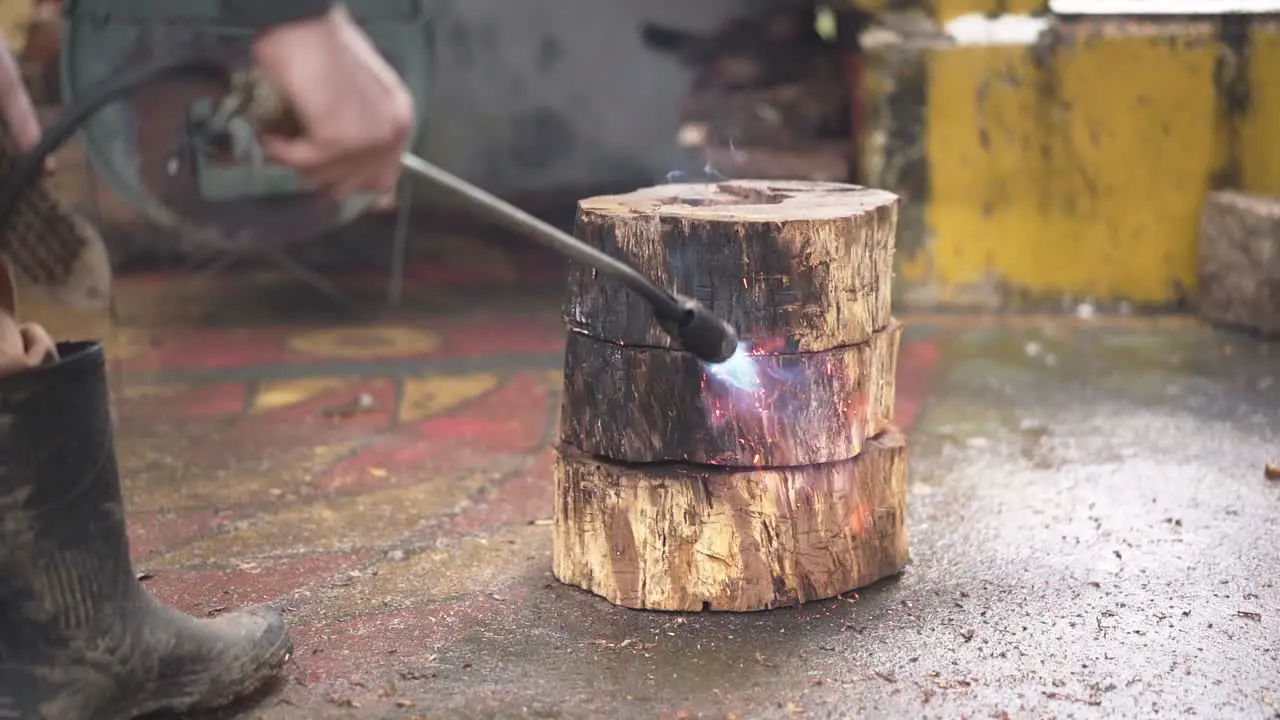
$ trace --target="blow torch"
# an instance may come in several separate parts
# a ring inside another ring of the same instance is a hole
[[[493,219],[571,259],[614,277],[649,302],[659,326],[685,350],[707,363],[718,364],[731,359],[738,347],[737,331],[696,300],[664,289],[629,265],[594,248],[485,191],[410,153],[401,158],[406,172],[454,194]],[[14,209],[34,186],[43,169],[45,160],[102,107],[148,83],[167,76],[197,75],[225,80],[229,75],[226,61],[198,50],[187,54],[155,58],[132,65],[89,88],[46,129],[38,145],[19,160],[7,184],[0,188],[0,252],[24,261],[26,254],[12,255],[15,248],[10,228]],[[257,72],[230,73],[230,90],[219,103],[211,119],[196,134],[195,142],[225,142],[230,120],[241,116],[265,130],[281,134],[296,134],[301,126],[275,89]],[[69,266],[78,246],[52,247],[53,252],[68,256],[52,258]],[[18,268],[39,277],[39,268],[34,260]]]
[[[564,256],[614,277],[649,302],[659,326],[684,349],[705,362],[713,364],[724,363],[736,353],[739,339],[734,328],[696,300],[665,290],[631,266],[602,252],[486,191],[467,182],[412,153],[405,153],[401,160],[402,168],[412,175],[463,200],[488,217]],[[210,140],[226,132],[227,122],[236,117],[246,118],[264,130],[281,135],[299,134],[300,130],[297,119],[277,92],[260,73],[248,72],[233,75],[231,89],[218,106],[203,131]]]

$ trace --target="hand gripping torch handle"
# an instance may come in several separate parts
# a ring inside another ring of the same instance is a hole
[[[412,175],[438,188],[449,191],[492,219],[564,256],[614,277],[649,302],[659,326],[683,348],[707,363],[719,363],[729,359],[737,351],[738,335],[730,325],[694,299],[665,290],[630,265],[606,254],[518,208],[415,155],[407,153],[401,159],[402,167]],[[265,131],[285,135],[299,134],[300,124],[279,94],[259,73],[251,72],[234,77],[231,90],[214,113],[213,128],[237,115],[247,117]]]

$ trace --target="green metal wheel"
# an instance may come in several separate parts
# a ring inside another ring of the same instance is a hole
[[[207,114],[223,89],[210,81],[186,78],[160,81],[99,112],[80,132],[91,167],[117,195],[154,223],[174,231],[182,243],[212,251],[294,243],[352,220],[367,209],[373,197],[358,197],[340,203],[306,188],[291,170],[265,162],[249,128],[234,133],[238,147],[233,159],[205,156],[186,142],[192,123]],[[85,89],[130,63],[200,46],[217,53],[239,68],[249,66],[252,31],[220,22],[217,0],[76,0],[64,3],[65,25],[60,59],[63,101],[74,102]],[[351,12],[414,93],[417,120],[410,143],[421,141],[431,69],[431,9],[422,0],[364,0],[347,4]]]

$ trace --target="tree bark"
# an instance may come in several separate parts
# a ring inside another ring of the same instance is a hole
[[[556,460],[556,494],[553,572],[559,580],[597,594],[615,604],[638,609],[754,611],[830,598],[900,572],[909,559],[905,524],[906,448],[902,435],[891,430],[869,442],[860,456],[840,462],[792,468],[732,470],[679,465],[643,466],[616,464],[589,457],[563,445]]]
[[[577,237],[631,264],[661,286],[697,299],[737,329],[749,354],[709,367],[678,348],[655,323],[649,305],[621,284],[581,266],[572,266],[564,312],[570,328],[565,360],[560,449],[556,464],[555,577],[628,607],[670,610],[759,610],[831,597],[897,573],[908,560],[905,529],[906,467],[904,439],[891,427],[900,325],[892,318],[890,290],[898,200],[892,193],[833,183],[752,180],[663,186],[579,202]]]
[[[890,322],[890,291],[898,199],[891,193],[844,184],[792,181],[735,180],[718,183],[662,185],[622,195],[591,198],[580,202],[575,234],[586,243],[627,261],[662,286],[699,300],[734,326],[742,337],[779,353],[816,352],[864,342]],[[672,347],[672,340],[655,324],[648,303],[613,279],[576,263],[572,264],[564,315],[570,327],[598,339],[630,345]]]
[[[891,423],[895,396],[894,369],[902,329],[895,321],[864,343],[816,353],[749,356],[743,368],[708,367],[689,354],[666,349],[617,345],[570,332],[566,349],[560,439],[590,454],[625,462],[681,461],[739,467],[808,465],[852,458],[860,452],[866,439],[885,430]]]
[[[1267,335],[1280,335],[1280,198],[1226,191],[1211,193],[1202,214],[1199,250],[1200,312],[1205,318],[1217,324],[1245,329]]]

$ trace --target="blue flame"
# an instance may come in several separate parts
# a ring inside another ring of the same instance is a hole
[[[736,351],[729,359],[721,363],[710,365],[708,369],[709,374],[719,380],[733,387],[744,391],[753,392],[761,388],[759,368],[750,351],[750,344],[746,341],[740,341]]]

